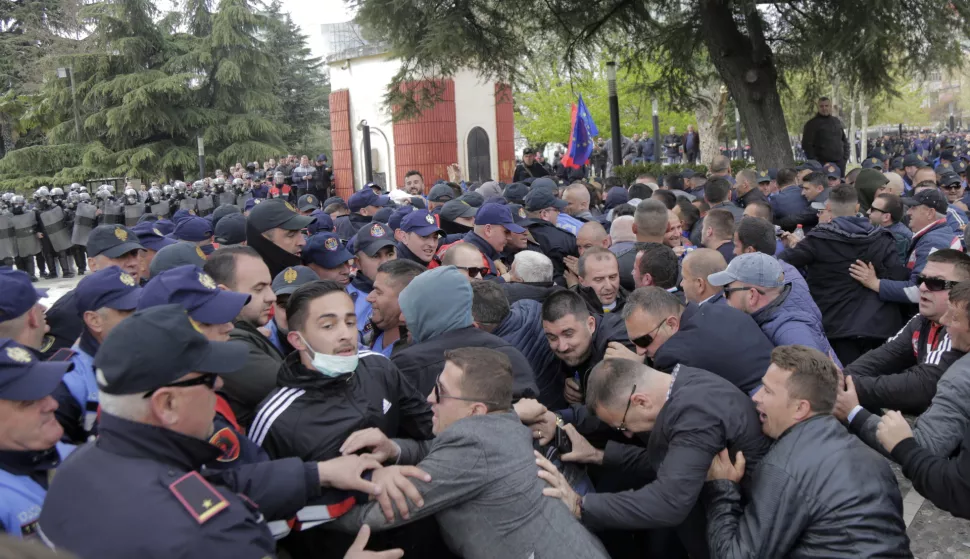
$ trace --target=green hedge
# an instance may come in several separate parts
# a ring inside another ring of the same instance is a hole
[[[699,174],[707,174],[708,170],[707,166],[698,164],[674,164],[666,165],[655,163],[644,163],[646,164],[624,165],[613,168],[613,173],[624,181],[624,184],[630,185],[633,184],[637,176],[644,174],[649,174],[659,178],[662,175],[674,173],[679,173],[685,170],[689,169]],[[742,160],[731,160],[731,168],[734,173],[745,168],[753,167],[752,163]]]

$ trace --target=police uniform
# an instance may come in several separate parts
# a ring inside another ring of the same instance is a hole
[[[102,413],[98,441],[80,448],[57,472],[39,519],[38,534],[50,547],[71,552],[81,557],[107,559],[199,557],[254,559],[275,557],[275,541],[267,521],[289,519],[320,493],[317,466],[294,459],[261,463],[227,473],[202,471],[203,465],[217,459],[221,451],[204,439]],[[100,392],[120,395],[137,394],[176,384],[191,371],[206,375],[230,375],[243,365],[247,357],[244,345],[233,342],[208,342],[179,305],[164,305],[136,312],[106,338],[95,360]]]
[[[527,228],[543,253],[549,257],[553,264],[555,284],[566,286],[564,256],[579,256],[575,236],[551,223],[540,219],[529,219],[520,222],[522,226]],[[565,201],[556,198],[549,192],[541,189],[531,191],[525,200],[525,209],[530,212],[536,212],[548,208],[555,208],[561,212],[567,205]]]
[[[54,441],[54,446],[43,451],[25,451],[0,449],[0,530],[16,538],[32,539],[37,537],[37,524],[55,468],[73,450],[72,446]],[[40,360],[33,351],[9,339],[0,339],[0,400],[30,402],[47,398],[54,390],[69,367],[70,363],[51,363]],[[25,413],[36,413],[31,410]]]
[[[69,350],[61,350],[52,356],[52,360],[69,360],[74,368],[63,378],[63,388],[54,395],[59,403],[56,415],[64,430],[67,439],[78,444],[88,441],[96,434],[99,400],[99,393],[94,371],[94,359],[100,344],[91,332],[84,328],[77,343]],[[142,291],[134,278],[116,266],[111,266],[83,277],[75,290],[76,311],[80,318],[87,312],[106,308],[118,311],[135,311]]]
[[[356,314],[358,331],[363,335],[367,335],[372,309],[372,304],[366,300],[373,288],[373,279],[366,276],[359,270],[351,282],[347,285],[346,290],[353,300]],[[374,257],[383,249],[387,247],[396,247],[396,243],[390,230],[386,225],[378,222],[372,222],[358,231],[354,244],[354,252],[363,252],[370,257]]]

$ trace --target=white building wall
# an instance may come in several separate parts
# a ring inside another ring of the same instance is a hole
[[[491,176],[492,180],[498,180],[497,130],[495,115],[495,85],[493,81],[481,81],[477,74],[469,70],[462,70],[453,77],[455,85],[456,119],[459,163],[467,178],[468,168],[468,135],[473,128],[480,127],[487,133],[489,141]]]
[[[353,152],[355,190],[359,190],[365,182],[364,162],[362,148],[362,132],[356,129],[361,120],[366,120],[371,129],[371,148],[379,153],[379,161],[373,161],[374,172],[384,172],[387,178],[387,186],[390,190],[396,187],[393,128],[390,112],[383,107],[383,97],[387,86],[400,67],[398,60],[388,60],[383,55],[333,62],[330,66],[330,77],[333,90],[346,89],[350,91],[350,116]]]

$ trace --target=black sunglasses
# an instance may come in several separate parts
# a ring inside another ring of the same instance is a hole
[[[218,374],[206,373],[198,377],[182,381],[174,382],[152,390],[146,393],[142,398],[150,398],[159,388],[178,387],[188,387],[200,385],[204,385],[213,390],[218,379]]]
[[[478,403],[482,403],[497,407],[498,403],[476,399],[451,396],[444,394],[440,386],[440,374],[436,379],[433,389],[433,391],[436,403],[440,404],[442,399],[451,399],[468,402]]]
[[[886,210],[873,206],[871,206],[868,213],[871,213],[875,211],[883,213],[887,213]]]
[[[962,190],[963,186],[961,184],[957,183],[958,184],[945,185],[941,186],[942,189],[947,190]]]
[[[662,320],[658,326],[649,332],[651,333],[645,334],[630,341],[636,346],[644,349],[651,345],[654,339],[654,334],[666,323],[666,319]]]
[[[631,390],[630,396],[628,400],[627,406],[624,413],[619,426],[614,429],[620,432],[625,432],[629,430],[625,425],[625,420],[627,416],[632,403],[632,396],[634,395],[636,388],[636,384],[634,384]]]
[[[924,284],[929,292],[937,292],[951,289],[961,282],[946,280],[939,278],[935,278],[919,275],[917,279],[917,285]]]
[[[468,273],[469,277],[483,277],[488,272],[488,268],[480,267],[473,267],[455,266],[459,269],[464,270]]]

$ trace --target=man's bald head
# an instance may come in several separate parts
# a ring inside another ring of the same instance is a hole
[[[634,220],[633,216],[622,216],[613,220],[610,231],[610,235],[612,243],[625,242],[636,242],[636,236],[633,232],[633,226]]]
[[[711,274],[723,271],[728,267],[724,257],[716,250],[705,248],[700,248],[691,252],[684,258],[681,271],[681,287],[688,301],[695,303],[700,303],[721,291],[724,287],[713,287],[707,279]]]
[[[583,184],[573,183],[564,190],[562,197],[568,204],[565,210],[569,215],[575,216],[581,213],[589,210],[590,196],[588,189]]]
[[[580,229],[577,235],[576,242],[580,257],[586,250],[596,247],[607,249],[610,245],[610,238],[605,229],[599,222],[586,222]]]

